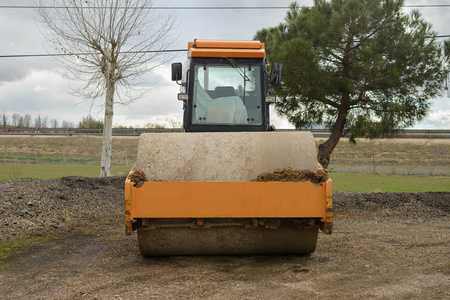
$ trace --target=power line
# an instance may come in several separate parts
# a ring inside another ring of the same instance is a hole
[[[18,54],[4,55],[0,55],[0,58],[17,58],[36,57],[48,57],[69,56],[76,56],[91,55],[96,53],[92,53],[86,52],[88,53],[60,53],[38,54]],[[160,50],[138,51],[127,51],[119,52],[125,54],[147,53],[166,53],[181,52],[185,52],[188,50],[186,49],[169,49],[167,50]]]
[[[271,9],[289,9],[289,6],[221,6],[217,7],[205,6],[181,6],[177,7],[173,6],[155,6],[151,7],[144,7],[144,9],[165,10],[256,10],[260,9],[264,10]],[[68,8],[73,9],[76,7],[54,6],[42,6],[34,7],[36,6],[16,5],[0,5],[0,8],[21,9],[30,9],[34,8],[51,9],[64,9]],[[423,5],[403,5],[402,8],[435,8],[450,7],[450,4],[427,4]],[[97,9],[97,7],[80,7],[83,9]],[[124,9],[126,7],[117,7],[120,9]]]
[[[246,6],[222,6],[218,7],[200,6],[182,6],[178,7],[166,6],[153,6],[151,7],[144,7],[144,9],[167,10],[236,10],[241,9],[245,10],[258,9],[289,9],[289,6],[252,6],[254,7]],[[37,7],[31,6],[4,5],[0,5],[0,8],[26,9],[36,8],[49,9],[64,9],[69,8],[67,9],[81,8],[79,7],[51,6],[41,6]],[[98,7],[80,7],[83,9],[98,9]],[[123,9],[126,7],[118,7],[118,9]]]
[[[450,4],[428,4],[424,5],[404,5],[401,7],[408,8],[420,8],[437,7],[450,7]]]

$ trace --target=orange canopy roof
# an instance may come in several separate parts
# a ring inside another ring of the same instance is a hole
[[[265,56],[264,44],[259,41],[253,40],[242,41],[238,40],[199,40],[195,39],[194,42],[188,42],[188,57],[223,57],[246,58],[264,58]]]

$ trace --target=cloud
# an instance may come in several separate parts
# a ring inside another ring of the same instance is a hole
[[[61,121],[64,119],[71,121],[76,122],[85,114],[89,107],[74,106],[79,100],[75,97],[70,95],[66,92],[68,89],[68,82],[62,75],[54,71],[42,70],[30,70],[24,78],[15,81],[3,83],[0,87],[0,106],[5,113],[10,115],[14,113],[24,114],[27,113],[36,116],[39,114],[46,115],[51,119],[55,118]]]
[[[37,85],[33,88],[31,90],[35,92],[41,92],[46,91],[50,89],[49,87],[43,87],[39,84]]]
[[[276,129],[294,129],[295,127],[285,118],[277,114],[273,104],[271,105],[270,106],[270,111],[269,109],[270,115],[270,123],[274,125]]]
[[[433,111],[429,114],[427,119],[431,122],[432,122],[439,126],[441,125],[448,128],[450,125],[450,110],[440,110],[438,111]]]
[[[419,123],[413,127],[416,129],[449,129],[450,127],[450,109],[438,109],[434,108],[436,109],[431,110],[427,117]]]
[[[182,114],[183,110],[181,102],[177,100],[177,96],[179,87],[174,83],[170,86],[165,86],[152,88],[148,93],[141,98],[137,100],[130,106],[116,106],[114,118],[116,122],[120,123],[127,122],[127,124],[134,126],[142,126],[148,123],[160,123],[168,119],[182,119]]]
[[[33,10],[29,9],[0,9],[0,25],[3,30],[0,31],[0,39],[2,42],[2,46],[0,50],[0,55],[33,54],[46,54],[43,44],[43,38],[37,27],[34,19],[35,15]],[[31,69],[52,69],[55,65],[53,58],[43,57],[36,58],[32,57],[22,58],[18,57],[8,58],[0,58],[0,84],[10,81],[20,80],[27,76]],[[24,3],[26,6],[28,3]]]

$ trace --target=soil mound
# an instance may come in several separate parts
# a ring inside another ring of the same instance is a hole
[[[432,192],[410,193],[371,193],[349,192],[333,192],[333,208],[335,213],[339,214],[343,212],[348,213],[367,214],[376,218],[388,216],[399,218],[404,218],[417,221],[425,219],[440,218],[448,218],[450,215],[450,192]]]
[[[320,169],[316,171],[306,170],[293,170],[290,168],[279,168],[271,172],[263,173],[257,176],[258,177],[250,181],[292,181],[296,182],[300,181],[304,182],[305,181],[310,181],[314,183],[321,183],[329,179],[328,172],[326,169]]]
[[[136,170],[132,172],[128,177],[134,184],[135,187],[141,187],[147,180],[146,174],[142,171],[140,170]]]
[[[52,179],[40,179],[24,178],[0,181],[0,243],[25,237],[68,232],[82,228],[82,230],[92,230],[101,223],[111,223],[116,224],[123,219],[124,195],[124,189],[125,175],[102,178],[93,178],[72,176]]]

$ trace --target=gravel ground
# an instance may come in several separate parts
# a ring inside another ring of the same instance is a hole
[[[450,299],[450,264],[449,260],[450,226],[450,193],[362,193],[336,192],[334,196],[335,221],[333,234],[329,236],[320,234],[316,252],[309,256],[235,256],[142,258],[137,249],[136,235],[125,237],[123,218],[123,184],[125,176],[102,179],[78,177],[68,177],[57,179],[21,179],[0,181],[0,235],[2,243],[32,236],[51,235],[58,237],[32,247],[17,256],[0,261],[0,295],[6,299],[80,299],[137,299],[147,298],[170,299],[312,299],[335,298],[342,299],[361,298],[384,299]]]
[[[39,235],[60,234],[88,228],[99,223],[106,223],[123,219],[123,188],[126,175],[106,178],[66,177],[55,179],[37,179],[25,178],[0,181],[0,213],[1,217],[0,226],[0,242],[2,242]]]

